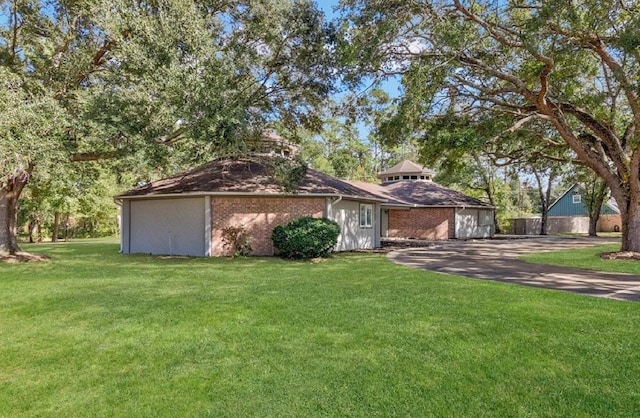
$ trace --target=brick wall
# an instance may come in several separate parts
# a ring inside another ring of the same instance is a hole
[[[621,231],[622,226],[621,217],[619,214],[612,214],[610,215],[600,215],[598,222],[598,231],[605,232],[612,232],[616,230]]]
[[[389,209],[388,218],[388,237],[434,240],[443,240],[455,238],[455,221],[453,208],[414,208],[407,210]]]
[[[251,243],[253,250],[252,255],[273,255],[273,247],[271,237],[273,229],[278,225],[286,223],[291,220],[302,216],[325,217],[325,198],[297,197],[213,197],[211,201],[212,209],[212,256],[225,256],[221,239],[221,229],[230,226],[244,226],[251,238]]]

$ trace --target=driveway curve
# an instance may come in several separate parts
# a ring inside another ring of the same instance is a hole
[[[534,264],[519,260],[518,257],[528,253],[569,249],[592,246],[617,241],[594,238],[567,238],[546,237],[505,240],[449,241],[434,244],[428,247],[408,248],[390,252],[387,257],[394,262],[415,268],[470,277],[566,291],[589,295],[629,301],[640,301],[640,276],[628,274],[600,272],[575,268]]]

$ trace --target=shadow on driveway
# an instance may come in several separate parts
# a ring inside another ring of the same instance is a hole
[[[388,258],[396,263],[421,269],[470,277],[567,291],[594,296],[631,301],[640,301],[640,276],[630,274],[599,272],[574,268],[533,264],[516,259],[526,253],[560,250],[592,246],[619,241],[596,238],[571,238],[545,237],[528,239],[508,240],[453,241],[437,243],[430,247],[400,249],[389,253]]]

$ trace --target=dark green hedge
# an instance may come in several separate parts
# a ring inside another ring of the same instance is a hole
[[[341,229],[337,223],[326,218],[301,217],[286,224],[277,226],[273,231],[272,236],[272,240],[277,253],[284,258],[301,259],[306,259],[320,257],[327,257],[335,246]]]

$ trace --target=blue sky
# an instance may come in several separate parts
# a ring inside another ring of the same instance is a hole
[[[400,82],[397,76],[383,81],[380,87],[392,97],[396,98],[400,96]],[[334,12],[334,8],[339,4],[339,0],[316,0],[316,3],[321,10],[325,13],[328,19],[333,19],[339,16]],[[365,140],[369,133],[369,128],[362,123],[358,123],[357,126],[361,139]],[[364,89],[369,86],[363,86],[362,89]],[[335,98],[339,101],[339,96]]]
[[[328,18],[332,18],[336,16],[333,12],[333,8],[337,6],[339,1],[337,0],[317,0],[316,2],[320,9],[324,11]]]

